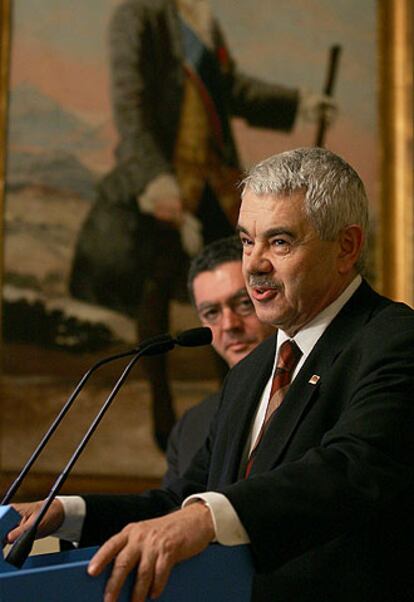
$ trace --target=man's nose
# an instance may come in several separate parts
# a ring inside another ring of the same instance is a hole
[[[221,325],[223,330],[233,330],[240,327],[242,323],[242,320],[232,308],[228,307],[224,307],[222,311],[222,318]]]
[[[253,248],[251,254],[243,256],[244,266],[246,271],[251,274],[264,273],[268,273],[272,271],[273,267],[272,263],[268,257],[267,252],[261,247],[257,246],[257,247]]]

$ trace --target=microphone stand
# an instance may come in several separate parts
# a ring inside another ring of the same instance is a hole
[[[161,343],[172,340],[170,335],[164,334],[152,337],[134,349],[116,354],[102,359],[96,362],[83,376],[47,431],[15,480],[5,494],[1,502],[1,506],[8,504],[20,486],[23,480],[61,422],[69,410],[93,372],[102,366],[112,361],[133,355],[138,354],[143,350],[147,349],[149,345]]]
[[[71,470],[84,449],[90,438],[96,429],[118,391],[126,379],[129,373],[139,358],[143,355],[150,355],[159,353],[173,349],[175,345],[175,340],[170,337],[162,343],[158,342],[153,342],[141,349],[127,365],[93,421],[73,454],[69,460],[61,474],[57,478],[42,506],[32,526],[28,529],[16,540],[5,559],[10,564],[18,568],[21,568],[32,548],[39,525],[56,496],[65,482]]]

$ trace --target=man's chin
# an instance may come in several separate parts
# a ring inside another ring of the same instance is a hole
[[[255,304],[255,308],[256,314],[258,318],[262,323],[274,326],[280,326],[280,324],[284,322],[287,316],[287,312],[281,308],[273,306],[269,303],[268,305],[264,304]]]
[[[229,346],[226,350],[226,359],[231,368],[233,366],[236,364],[249,354],[253,349],[254,345],[243,343],[245,344],[240,344]]]

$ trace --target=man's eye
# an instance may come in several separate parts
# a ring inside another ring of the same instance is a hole
[[[245,297],[247,298],[240,299],[237,303],[235,307],[237,313],[242,314],[246,314],[250,313],[253,309],[253,305],[249,297]]]
[[[217,319],[219,312],[217,309],[213,308],[201,312],[201,318],[207,322],[211,322]]]
[[[279,238],[278,238],[271,241],[271,246],[275,251],[276,253],[281,254],[286,254],[290,252],[291,247],[291,243],[285,239]]]
[[[244,247],[247,247],[252,245],[252,241],[247,238],[243,236],[240,237],[241,242]]]

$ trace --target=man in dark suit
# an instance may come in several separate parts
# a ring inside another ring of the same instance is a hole
[[[309,148],[286,152],[267,159],[252,169],[244,183],[239,221],[246,285],[260,319],[278,327],[278,331],[229,372],[222,391],[220,406],[207,440],[184,475],[166,490],[151,491],[142,496],[85,496],[78,533],[81,544],[99,543],[115,532],[90,562],[89,573],[95,575],[114,559],[114,567],[107,585],[107,602],[114,600],[128,572],[139,562],[135,601],[143,602],[146,594],[160,595],[173,565],[200,552],[214,539],[225,545],[250,543],[258,573],[272,573],[272,600],[363,602],[413,600],[414,502],[414,310],[376,294],[361,276],[364,241],[367,230],[367,199],[361,179],[345,161],[325,149]],[[75,533],[70,506],[79,500],[56,500],[41,533],[68,528],[72,537]],[[21,506],[22,526],[10,533],[9,540],[19,534],[36,506]]]
[[[211,329],[213,337],[212,344],[218,354],[230,368],[247,356],[257,345],[274,332],[274,328],[259,321],[256,315],[253,304],[247,292],[242,272],[242,246],[238,235],[220,239],[206,246],[193,260],[190,266],[187,285],[189,296],[199,316],[201,323]],[[217,392],[211,394],[188,410],[175,425],[170,435],[166,452],[168,468],[163,480],[163,486],[167,487],[175,479],[183,475],[195,454],[207,437],[210,424],[217,410],[221,395]]]

